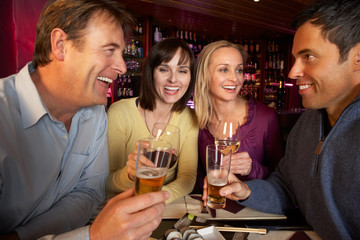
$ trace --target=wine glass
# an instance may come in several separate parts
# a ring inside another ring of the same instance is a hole
[[[215,139],[215,144],[220,146],[224,146],[226,147],[223,151],[224,154],[229,153],[230,151],[235,154],[238,150],[240,146],[240,124],[238,121],[226,120],[220,120],[216,130]]]
[[[173,167],[175,164],[178,158],[180,145],[180,129],[177,127],[173,125],[165,123],[155,123],[152,129],[151,134],[153,138],[167,141],[167,142],[171,143],[172,147],[172,154],[169,169]]]

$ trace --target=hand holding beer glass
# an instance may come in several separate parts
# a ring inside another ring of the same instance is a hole
[[[207,178],[208,186],[208,190],[207,205],[211,208],[216,209],[225,208],[226,204],[226,197],[220,196],[219,191],[222,187],[226,186],[228,181],[228,177],[230,170],[232,151],[227,152],[229,153],[224,153],[227,147],[227,146],[211,144],[213,145],[207,145],[206,150]]]
[[[149,192],[160,191],[164,182],[168,170],[172,152],[172,145],[166,141],[152,138],[140,139],[139,142],[136,159],[135,176],[136,178],[135,183],[135,187],[136,195],[144,194]]]

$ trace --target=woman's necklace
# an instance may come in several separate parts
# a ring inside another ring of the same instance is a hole
[[[146,126],[149,132],[153,131],[152,130],[152,128],[149,128],[148,123],[146,116],[146,111],[144,108],[144,118]],[[168,115],[168,119],[166,123],[168,124],[171,118],[172,112],[170,111]]]

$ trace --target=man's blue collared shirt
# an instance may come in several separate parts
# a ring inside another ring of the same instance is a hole
[[[95,106],[81,109],[73,116],[70,130],[67,132],[65,125],[54,118],[48,111],[31,79],[30,74],[34,70],[30,62],[17,75],[13,75],[5,79],[0,79],[0,234],[15,230],[19,235],[21,239],[33,239],[49,234],[59,234],[85,225],[98,205],[104,198],[104,186],[108,171],[108,157],[106,140],[107,120],[105,111],[103,106]]]

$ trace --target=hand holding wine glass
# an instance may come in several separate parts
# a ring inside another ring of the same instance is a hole
[[[180,129],[177,127],[173,125],[165,123],[155,123],[152,129],[151,134],[155,139],[159,139],[164,140],[168,142],[172,145],[172,154],[169,169],[172,168],[175,164],[178,158],[180,145]]]
[[[222,146],[226,146],[225,150],[223,150],[225,155],[226,154],[232,152],[233,154],[237,152],[240,146],[240,124],[238,121],[226,120],[220,120],[216,130],[215,139],[215,144],[218,145]]]

